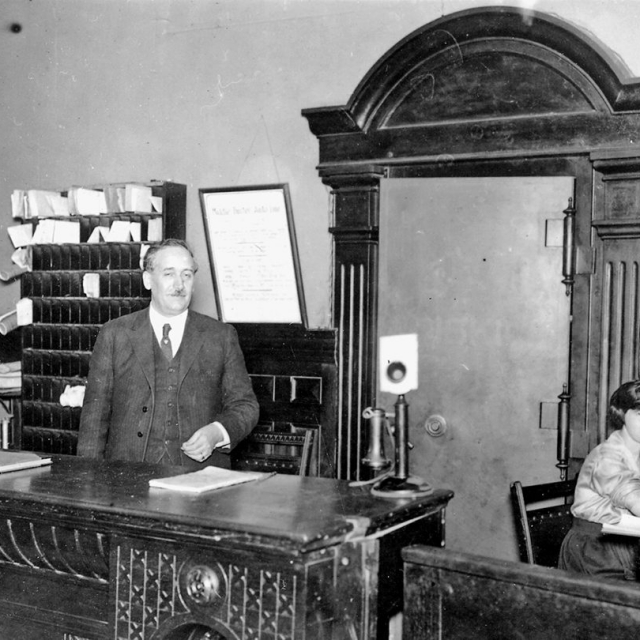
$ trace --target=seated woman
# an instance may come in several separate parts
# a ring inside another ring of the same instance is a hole
[[[588,574],[599,577],[623,580],[636,580],[639,539],[615,535],[602,535],[601,528],[602,523],[617,523],[624,512],[640,517],[640,380],[624,383],[611,395],[608,411],[610,426],[614,430],[606,441],[595,447],[587,456],[578,477],[572,509],[573,525],[564,540],[561,548],[558,568]]]

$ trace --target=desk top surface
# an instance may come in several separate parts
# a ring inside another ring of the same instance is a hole
[[[372,497],[369,487],[353,487],[345,480],[279,475],[198,495],[192,495],[148,487],[148,479],[177,475],[182,470],[140,463],[110,463],[67,456],[53,456],[53,465],[0,475],[0,514],[61,518],[111,529],[169,531],[203,538],[245,535],[279,539],[300,550],[337,541],[350,536],[369,535],[415,518],[441,510],[454,495],[451,491],[437,489],[429,496],[398,499]]]

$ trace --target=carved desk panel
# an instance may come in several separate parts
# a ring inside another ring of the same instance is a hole
[[[386,637],[390,617],[402,608],[402,564],[399,550],[408,544],[444,544],[444,511],[452,492],[440,490],[428,497],[400,500],[373,498],[365,487],[351,487],[346,481],[278,475],[262,481],[192,496],[147,487],[149,479],[181,472],[152,465],[98,462],[59,455],[49,467],[0,475],[0,638],[65,640],[253,640],[307,640],[339,638],[366,640]]]

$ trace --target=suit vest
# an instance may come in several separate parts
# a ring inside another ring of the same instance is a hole
[[[182,456],[181,451],[182,438],[178,418],[178,390],[181,354],[179,350],[169,362],[162,352],[155,337],[153,341],[155,372],[155,383],[153,417],[144,461],[169,465],[180,465]]]

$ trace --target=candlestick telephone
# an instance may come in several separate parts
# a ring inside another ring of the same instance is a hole
[[[374,495],[393,498],[412,497],[418,495],[427,495],[433,492],[433,488],[421,478],[410,475],[408,451],[412,446],[408,439],[408,404],[404,398],[407,393],[418,388],[418,341],[416,333],[381,337],[379,348],[379,371],[381,391],[397,394],[394,414],[389,414],[380,408],[366,408],[362,416],[369,421],[369,437],[368,450],[362,462],[376,474],[382,473],[375,480],[371,490]],[[385,426],[394,443],[395,458],[393,468],[384,453],[384,430]],[[394,417],[394,427],[389,422],[390,417]]]

